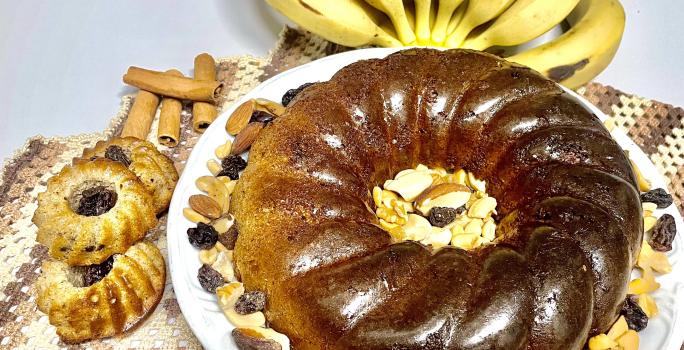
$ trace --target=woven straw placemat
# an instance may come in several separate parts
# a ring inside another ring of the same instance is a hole
[[[46,315],[37,310],[33,294],[33,286],[39,274],[42,261],[47,257],[47,249],[35,242],[36,228],[30,221],[36,206],[36,195],[45,190],[46,180],[56,174],[86,147],[92,147],[97,141],[118,135],[134,97],[127,96],[122,99],[121,109],[104,132],[67,137],[33,137],[5,163],[0,176],[0,348],[56,348],[60,347],[100,349],[123,348],[200,348],[200,344],[184,321],[168,276],[164,294],[158,307],[142,325],[124,337],[93,341],[77,345],[67,346],[59,340]],[[681,212],[684,199],[684,109],[627,94],[603,85],[591,83],[578,91],[611,117],[612,121],[642,147],[666,179]],[[224,82],[226,87],[221,105],[222,109],[266,79],[288,69],[334,53],[349,50],[307,33],[287,28],[282,33],[274,51],[266,58],[243,56],[218,59],[218,78]],[[162,147],[156,140],[156,119],[148,139],[174,161],[179,172],[183,170],[184,164],[199,136],[191,127],[191,110],[187,107],[182,114],[182,132],[179,146],[175,148]],[[157,227],[148,234],[166,256],[166,217],[162,217]]]

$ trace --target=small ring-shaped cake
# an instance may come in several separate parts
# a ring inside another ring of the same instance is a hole
[[[138,176],[148,191],[152,194],[156,213],[161,213],[167,209],[179,176],[171,160],[157,150],[152,143],[132,137],[123,137],[110,140],[97,142],[93,148],[84,150],[82,157],[75,159],[74,163],[92,160],[96,158],[106,158],[120,162]]]
[[[49,316],[50,324],[56,326],[58,336],[67,343],[75,343],[87,340],[113,336],[129,330],[137,325],[153,310],[162,297],[166,273],[164,260],[162,254],[154,244],[144,241],[132,245],[123,255],[114,255],[111,262],[93,267],[70,267],[64,262],[49,260],[43,263],[41,276],[36,283],[38,308]],[[100,275],[98,281],[88,280],[94,268]]]
[[[38,206],[32,219],[38,228],[37,241],[47,246],[52,257],[72,265],[84,265],[99,264],[115,253],[123,253],[134,243],[142,238],[148,230],[155,226],[157,221],[152,197],[137,176],[120,163],[105,159],[99,159],[92,161],[64,167],[59,174],[48,180],[46,191],[38,195]]]

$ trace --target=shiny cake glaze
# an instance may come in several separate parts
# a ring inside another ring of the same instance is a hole
[[[589,336],[607,330],[616,318],[625,297],[630,272],[642,240],[641,206],[628,159],[598,119],[555,84],[531,70],[486,54],[464,50],[410,49],[379,59],[360,61],[341,69],[330,81],[318,83],[301,92],[283,115],[264,129],[250,151],[249,164],[237,186],[232,206],[240,231],[235,252],[236,267],[247,289],[265,291],[269,297],[266,312],[271,327],[288,335],[297,349],[581,349]],[[488,192],[499,200],[501,242],[469,252],[448,247],[435,252],[415,242],[391,244],[389,235],[377,226],[370,189],[401,170],[421,163],[431,167],[464,168],[488,182]]]

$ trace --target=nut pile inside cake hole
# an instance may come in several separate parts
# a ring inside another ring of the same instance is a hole
[[[474,249],[494,242],[496,238],[496,223],[492,215],[496,214],[497,200],[487,194],[485,181],[476,178],[473,174],[462,169],[450,172],[443,168],[429,168],[424,165],[419,165],[414,169],[401,170],[393,179],[388,180],[381,186],[375,186],[372,193],[375,206],[375,211],[381,227],[389,233],[395,242],[410,240],[419,242],[437,249],[450,245],[467,250]]]

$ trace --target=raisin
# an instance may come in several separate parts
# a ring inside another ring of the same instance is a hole
[[[628,295],[622,308],[620,314],[624,316],[629,328],[636,331],[641,331],[647,326],[648,322],[648,317],[638,304],[638,297],[635,295]]]
[[[218,234],[214,227],[205,223],[199,222],[196,228],[189,228],[187,231],[188,238],[192,246],[193,246],[199,249],[211,249],[215,245],[218,240]]]
[[[198,279],[201,286],[208,292],[215,293],[216,289],[224,284],[223,278],[221,274],[210,266],[208,265],[203,265],[198,271]]]
[[[258,122],[266,124],[270,123],[276,117],[271,114],[267,112],[258,110],[253,112],[250,118],[249,123],[256,122]]]
[[[83,274],[83,284],[85,287],[90,286],[103,279],[112,269],[114,260],[112,256],[105,261],[100,264],[85,266]]]
[[[288,90],[283,96],[281,101],[283,106],[287,107],[296,96],[302,91],[313,84],[314,83],[306,83],[296,88]]]
[[[106,149],[105,154],[105,158],[122,163],[126,167],[130,166],[131,162],[128,156],[126,155],[121,147],[115,145],[111,145]]]
[[[264,309],[266,302],[266,296],[264,292],[258,291],[251,291],[245,293],[239,297],[234,307],[236,312],[239,314],[244,315],[250,314]]]
[[[232,155],[223,159],[221,163],[222,169],[216,176],[228,176],[232,180],[237,180],[239,177],[239,172],[245,169],[247,165],[247,163],[243,158],[238,155]]]
[[[98,216],[107,212],[112,208],[113,208],[117,200],[117,193],[103,186],[96,186],[83,191],[76,210],[77,213],[84,216]]]
[[[239,232],[237,228],[235,223],[233,223],[233,225],[229,228],[227,232],[220,234],[218,238],[219,242],[229,250],[233,250],[235,247],[235,243],[236,243]]]
[[[657,188],[645,193],[641,193],[641,202],[648,202],[654,203],[658,206],[656,207],[661,209],[666,208],[673,203],[673,197],[669,194],[662,188]]]
[[[431,225],[438,227],[443,227],[455,220],[456,216],[464,211],[464,207],[457,208],[441,207],[435,207],[430,210],[430,213],[428,219]]]
[[[672,250],[672,243],[676,235],[676,224],[673,216],[669,214],[664,214],[657,220],[656,224],[651,231],[651,236],[649,243],[655,251],[666,252]]]

